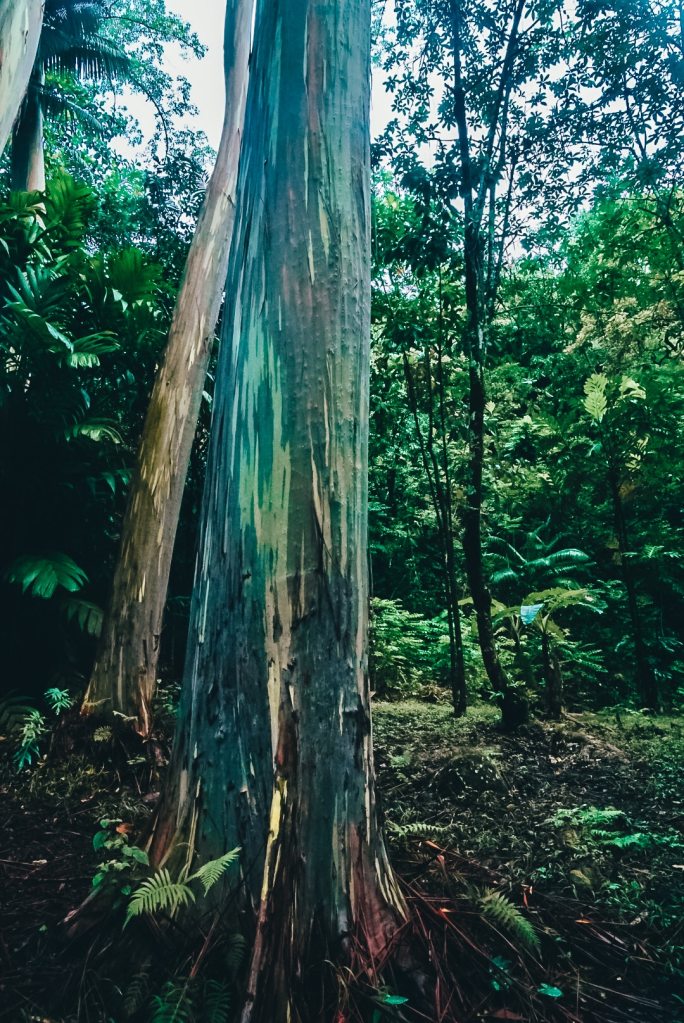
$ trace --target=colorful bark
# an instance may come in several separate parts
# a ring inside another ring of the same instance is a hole
[[[0,155],[3,152],[24,99],[36,56],[43,18],[43,0],[0,0]]]
[[[370,314],[369,119],[370,0],[300,0],[295,4],[262,1],[258,6],[234,250],[226,289],[235,299],[224,323],[180,723],[170,776],[152,843],[153,858],[159,864],[190,847],[202,860],[241,845],[243,909],[256,930],[243,1022],[322,1019],[311,1010],[307,995],[322,986],[326,960],[350,959],[352,942],[360,935],[380,962],[396,934],[404,907],[386,857],[375,810],[367,661],[367,463]]]
[[[121,551],[115,574],[111,599],[82,713],[98,717],[125,716],[143,736],[149,734],[151,702],[156,685],[160,639],[175,537],[214,333],[219,312],[235,218],[235,197],[247,91],[253,0],[227,0],[225,42],[226,110],[219,152],[189,254],[174,313],[164,360],[156,379],[144,426],[138,460],[122,530]]]

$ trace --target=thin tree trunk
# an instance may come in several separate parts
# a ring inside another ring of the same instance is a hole
[[[563,708],[563,678],[560,663],[557,652],[552,648],[547,631],[542,631],[541,637],[542,649],[542,655],[546,688],[546,711],[549,718],[557,721],[561,720]]]
[[[156,864],[195,848],[201,859],[241,846],[242,880],[226,910],[238,900],[256,932],[242,1023],[327,1020],[331,1003],[324,995],[331,962],[353,963],[358,940],[378,965],[388,953],[404,915],[404,905],[387,860],[375,809],[367,656],[368,578],[367,551],[367,479],[370,310],[369,109],[370,0],[302,0],[259,4],[241,170],[236,239],[227,285],[234,301],[224,323],[184,685],[174,757],[150,849]]]
[[[32,76],[30,84],[13,129],[11,155],[11,186],[14,191],[44,191],[46,186],[43,126],[44,119],[39,90],[44,80],[44,74],[37,73]]]
[[[643,706],[655,711],[659,710],[659,699],[656,681],[648,659],[648,651],[644,640],[638,603],[636,586],[631,566],[629,562],[630,548],[628,533],[617,474],[613,468],[609,466],[609,479],[621,570],[625,589],[635,654],[637,685],[640,699]]]
[[[44,0],[0,0],[0,156],[4,150],[25,95],[36,57],[43,18]]]
[[[113,584],[112,595],[82,713],[106,718],[122,714],[143,737],[150,733],[150,707],[156,684],[160,639],[175,537],[212,343],[220,306],[235,218],[235,194],[246,103],[253,0],[227,0],[225,42],[226,110],[220,147],[189,254],[172,321],[164,361],[157,374],[144,426],[137,467],[122,528],[121,549]]]
[[[424,437],[420,422],[415,384],[408,357],[404,354],[404,367],[407,395],[413,418],[436,520],[438,535],[442,552],[442,565],[449,637],[449,686],[451,691],[453,711],[456,717],[463,716],[467,708],[467,692],[464,653],[460,624],[459,589],[455,570],[453,521],[450,508],[445,507],[444,492],[438,462],[434,455],[433,432],[433,418],[431,414],[428,429],[428,439]],[[450,486],[448,477],[445,485]],[[432,403],[432,393],[428,398]],[[427,373],[431,372],[428,364]]]
[[[464,237],[463,250],[467,320],[462,337],[469,368],[469,415],[468,419],[469,479],[463,511],[463,546],[467,578],[475,612],[481,655],[490,684],[499,697],[504,728],[513,728],[528,719],[527,701],[513,689],[498,656],[491,614],[491,597],[484,570],[482,546],[482,523],[484,444],[484,426],[486,399],[484,372],[485,357],[483,245],[481,226],[485,198],[486,171],[482,170],[478,190],[473,175],[473,162],[471,157],[461,52],[463,33],[463,17],[459,0],[450,0],[454,75],[453,99],[454,117],[458,134],[461,176],[461,195],[464,206]],[[497,115],[505,96],[507,67],[509,73],[524,2],[519,0],[508,44],[497,104]],[[494,146],[494,135],[491,128],[485,158],[489,166]]]

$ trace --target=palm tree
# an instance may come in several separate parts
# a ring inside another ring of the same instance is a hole
[[[45,172],[43,134],[44,114],[75,116],[95,122],[93,116],[68,98],[57,82],[49,79],[50,72],[64,72],[83,78],[115,77],[127,74],[131,63],[121,49],[99,31],[108,10],[103,0],[46,0],[43,24],[36,57],[26,93],[13,129],[11,169],[12,189],[25,191],[45,190]]]

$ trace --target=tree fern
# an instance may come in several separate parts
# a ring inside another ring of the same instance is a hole
[[[480,910],[488,921],[496,927],[505,931],[530,951],[539,951],[540,947],[539,938],[533,926],[513,904],[502,894],[491,889],[486,889],[479,900]]]
[[[205,897],[211,889],[221,878],[225,873],[237,860],[241,849],[237,848],[220,857],[208,862],[187,878],[188,883],[194,880],[199,881],[204,890]]]
[[[134,917],[146,914],[154,914],[160,912],[166,912],[173,917],[179,908],[184,907],[195,901],[194,894],[187,884],[173,881],[167,868],[161,868],[151,877],[146,879],[132,895],[127,909],[126,924]]]

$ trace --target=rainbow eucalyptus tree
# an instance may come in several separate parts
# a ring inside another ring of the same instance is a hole
[[[44,0],[0,0],[0,155],[4,149],[25,96],[37,52],[43,18]]]
[[[328,1019],[324,989],[331,962],[350,962],[359,941],[377,964],[389,953],[404,915],[404,906],[387,860],[375,808],[367,659],[367,469],[370,303],[369,128],[370,0],[259,0],[241,166],[236,229],[226,290],[233,297],[224,320],[186,666],[174,755],[150,850],[157,865],[194,853],[203,861],[240,845],[243,877],[223,909],[250,921],[255,937],[242,1023]]]
[[[210,354],[222,296],[235,217],[235,195],[247,89],[253,0],[227,0],[225,31],[226,110],[219,151],[188,257],[173,316],[165,356],[156,378],[145,421],[136,469],[124,518],[120,553],[96,659],[81,713],[103,719],[117,715],[145,737],[151,726],[150,707],[156,684],[160,639],[176,531]]]

